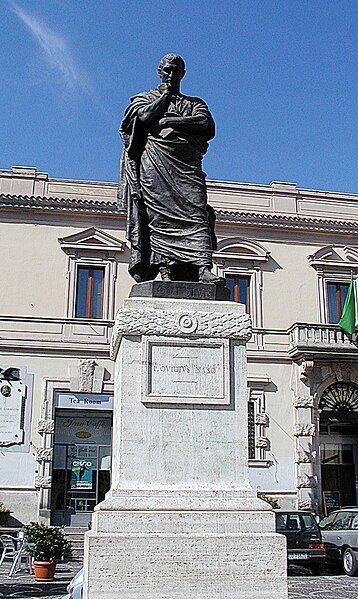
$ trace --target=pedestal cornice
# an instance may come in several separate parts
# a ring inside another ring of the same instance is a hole
[[[194,300],[172,300],[153,298],[145,301],[146,307],[143,307],[143,300],[136,298],[131,298],[125,301],[124,306],[117,314],[111,342],[111,358],[115,360],[122,336],[140,336],[144,335],[169,337],[206,338],[222,338],[242,340],[246,343],[252,335],[252,325],[250,317],[244,311],[244,305],[228,302],[221,302]]]

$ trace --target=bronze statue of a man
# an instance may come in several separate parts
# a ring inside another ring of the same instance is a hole
[[[215,124],[207,106],[201,99],[183,95],[180,91],[180,83],[185,73],[185,63],[179,55],[168,54],[160,61],[158,72],[162,82],[156,89],[141,93],[133,97],[124,117],[120,130],[124,146],[122,155],[119,191],[119,206],[127,211],[127,237],[131,245],[130,273],[137,282],[153,280],[160,271],[162,280],[186,280],[220,284],[225,281],[212,273],[212,254],[216,247],[214,228],[215,215],[213,210],[207,203],[205,174],[202,170],[202,159],[208,147],[208,142],[215,135]]]

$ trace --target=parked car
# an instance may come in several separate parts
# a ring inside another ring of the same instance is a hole
[[[83,567],[74,577],[70,582],[67,587],[67,594],[60,599],[82,599],[83,591]]]
[[[358,575],[358,507],[347,507],[332,512],[325,518],[321,520],[319,525],[321,530],[327,558],[327,562],[342,564],[345,575],[354,576]]]
[[[287,542],[287,555],[288,565],[294,564],[308,567],[314,575],[320,575],[323,573],[325,560],[325,552],[321,534],[315,516],[311,512],[301,511],[282,511],[275,510],[276,516],[276,531],[286,536]]]

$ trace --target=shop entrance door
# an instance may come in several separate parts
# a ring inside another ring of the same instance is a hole
[[[322,492],[333,492],[341,507],[358,505],[358,384],[349,382],[341,381],[332,384],[323,391],[319,404],[320,420],[319,425],[321,472],[321,482]]]
[[[357,486],[356,484],[358,468],[358,441],[357,437],[340,436],[331,434],[326,436],[321,435],[320,453],[321,455],[321,477],[322,493],[327,492],[338,492],[340,500],[340,507],[357,505]]]
[[[102,415],[93,414],[84,416],[67,414],[63,413],[56,415],[55,428],[54,460],[53,465],[51,495],[51,523],[55,525],[82,526],[87,527],[91,519],[91,515],[96,504],[104,499],[106,493],[110,488],[111,430],[111,415]]]
[[[338,491],[340,495],[340,500],[341,506],[351,506],[356,505],[355,467],[354,464],[350,465],[347,464],[343,465],[333,465],[321,464],[322,488],[322,492],[329,491]]]

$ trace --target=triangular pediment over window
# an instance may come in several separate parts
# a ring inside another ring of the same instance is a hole
[[[89,251],[116,252],[121,253],[125,250],[126,246],[125,242],[108,234],[101,230],[93,227],[74,234],[58,239],[61,249],[67,253],[71,253],[81,251]]]
[[[352,268],[352,266],[357,269],[358,263],[358,248],[354,247],[342,247],[330,245],[331,246],[326,246],[320,249],[313,254],[308,256],[309,263],[315,268],[325,267]]]

